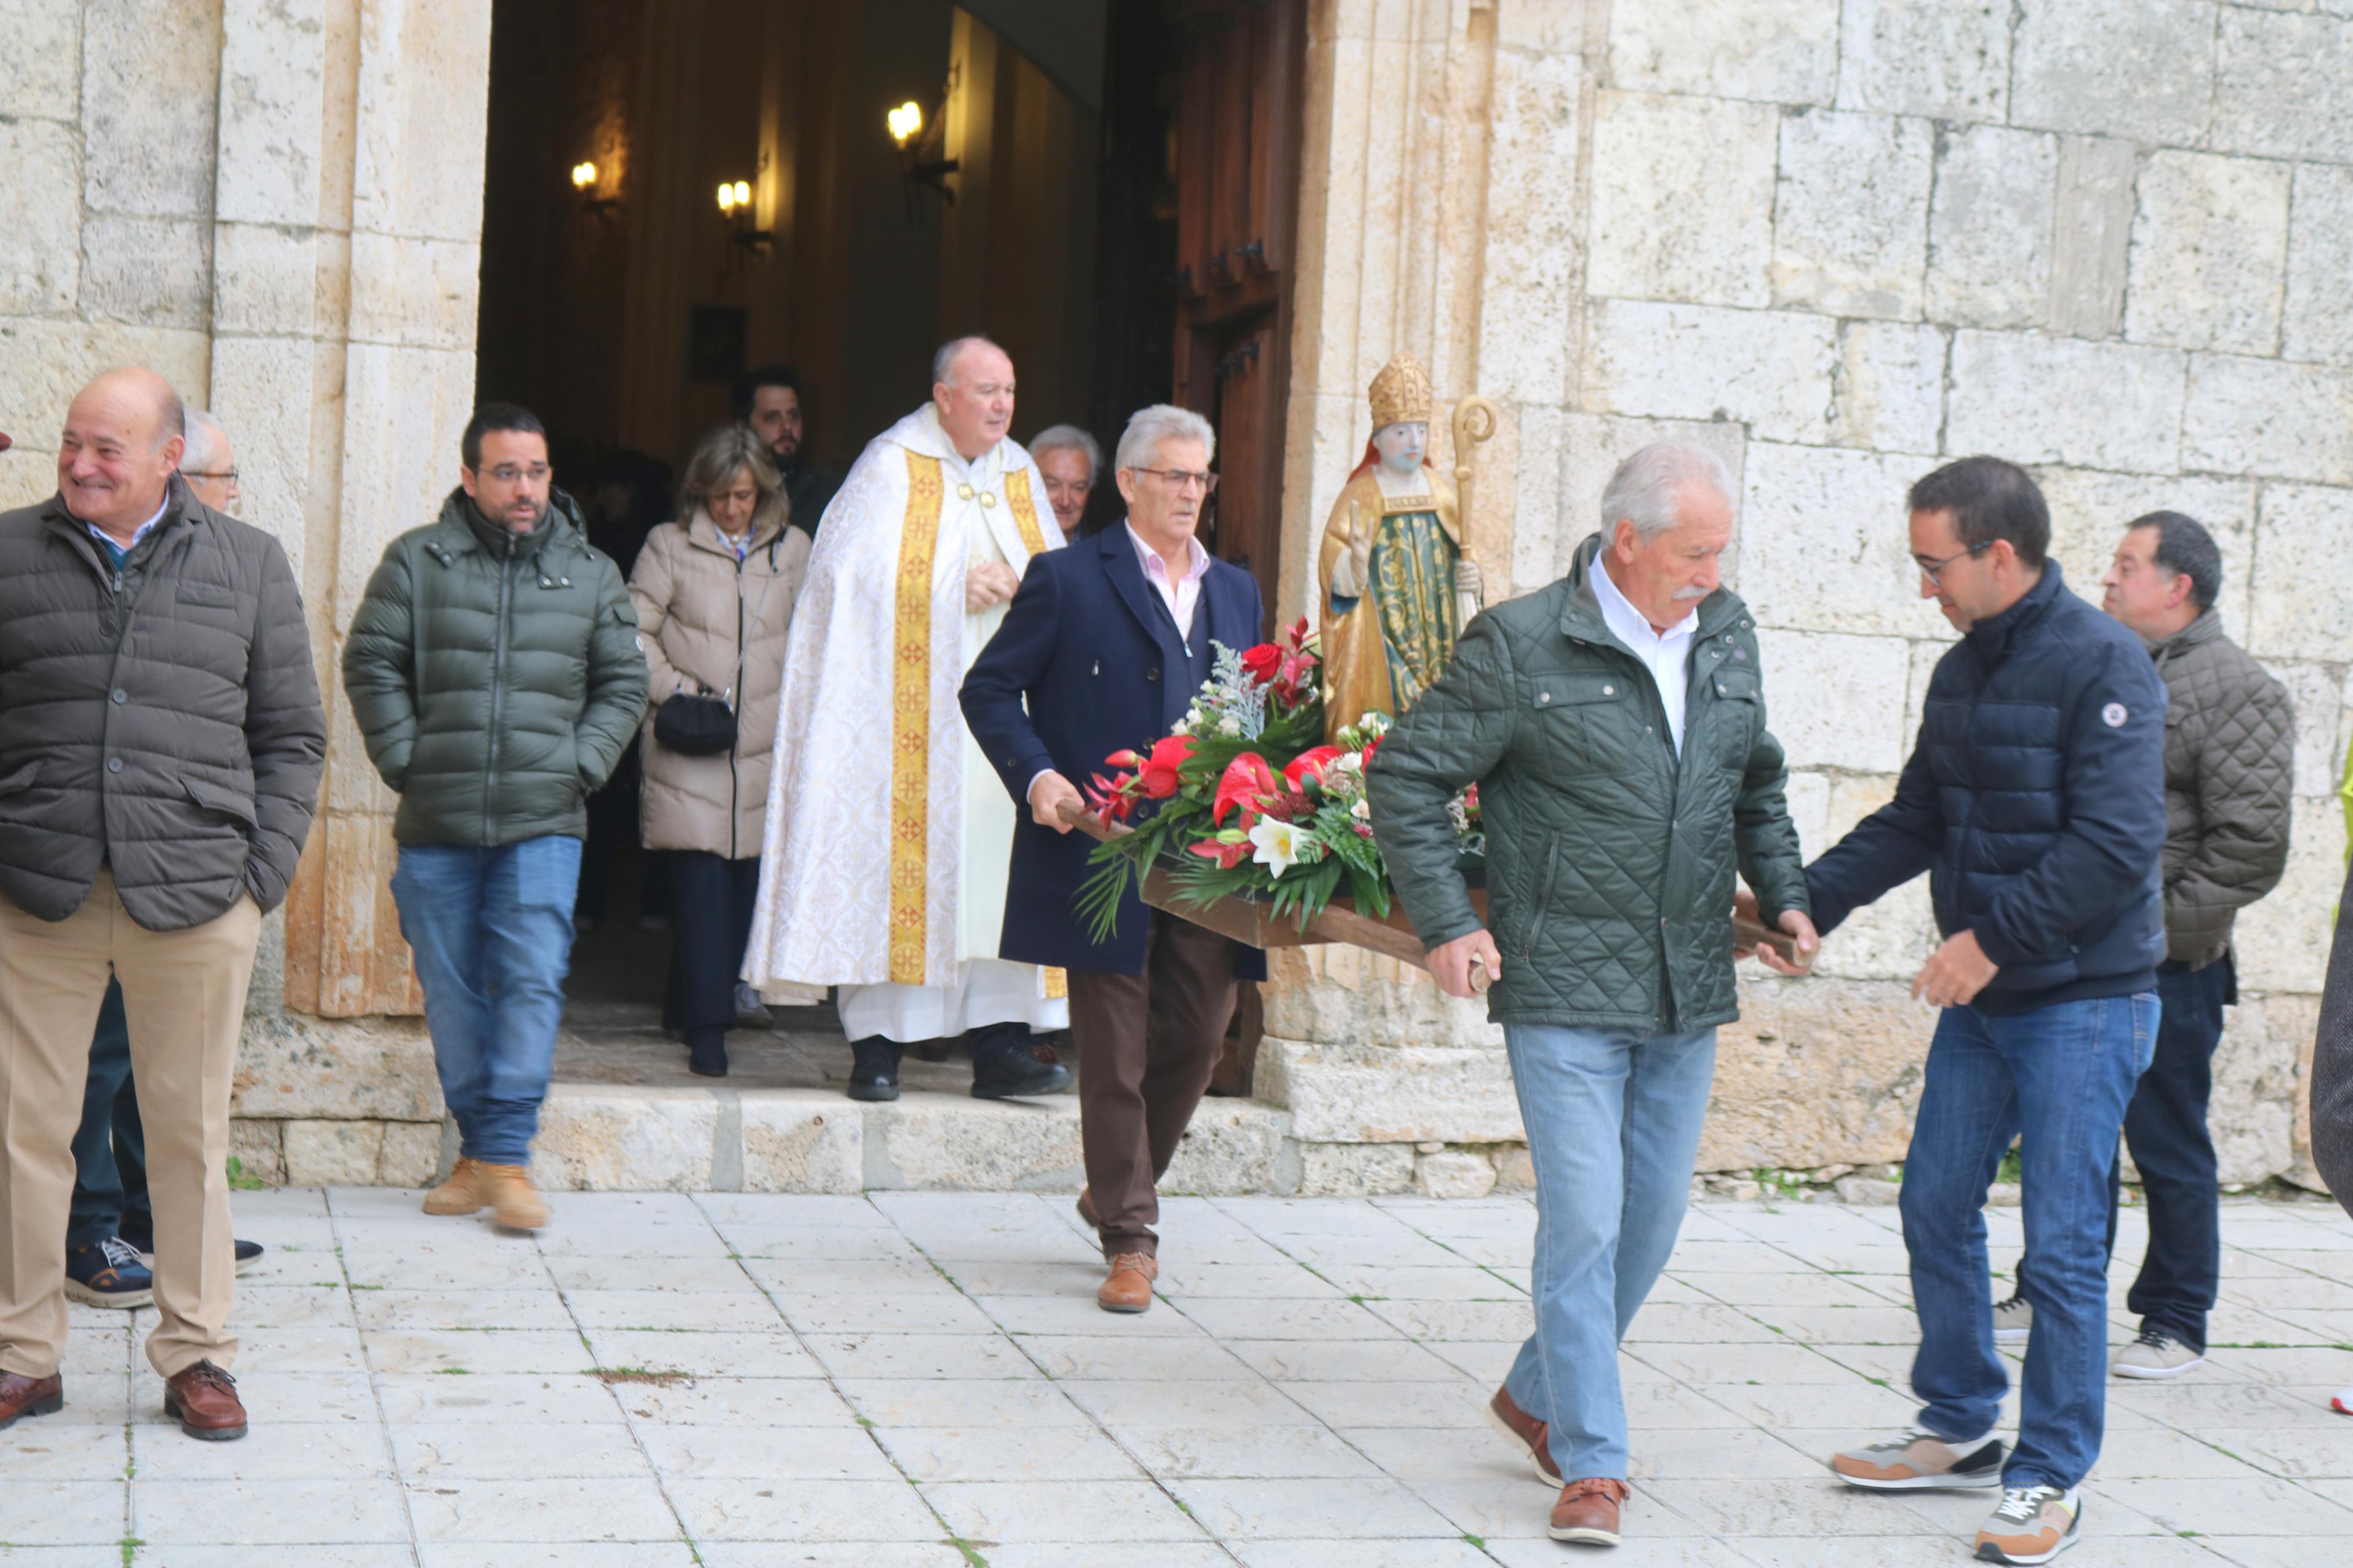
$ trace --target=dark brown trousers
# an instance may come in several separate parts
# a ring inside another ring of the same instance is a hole
[[[1133,975],[1072,969],[1068,975],[1071,1033],[1078,1054],[1084,1170],[1105,1256],[1135,1251],[1156,1256],[1157,1179],[1165,1173],[1212,1074],[1238,996],[1230,940],[1156,910],[1149,915],[1144,973]]]

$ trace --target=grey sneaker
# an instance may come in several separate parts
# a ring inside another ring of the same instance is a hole
[[[2082,1512],[2080,1500],[2075,1489],[2038,1485],[2020,1488],[2005,1488],[2000,1504],[1977,1536],[1975,1556],[1980,1562],[2027,1566],[2047,1563],[2077,1541]]]
[[[2146,1326],[2135,1342],[2120,1350],[2111,1360],[2111,1372],[2117,1377],[2145,1380],[2162,1380],[2173,1378],[2202,1363],[2206,1356],[2162,1329]]]
[[[1951,1442],[1915,1426],[1900,1437],[1840,1452],[1830,1463],[1834,1473],[1850,1486],[1879,1490],[1990,1488],[2000,1483],[2004,1445],[1989,1434],[1978,1439]]]
[[[2033,1312],[2031,1305],[2020,1294],[2014,1291],[2009,1298],[1995,1304],[1993,1310],[1995,1330],[1994,1336],[1997,1343],[2015,1343],[2026,1342],[2031,1334]]]

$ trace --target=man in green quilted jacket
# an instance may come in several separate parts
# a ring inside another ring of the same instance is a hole
[[[1760,951],[1774,968],[1798,973],[1816,947],[1797,834],[1784,801],[1784,751],[1768,731],[1753,616],[1718,581],[1718,561],[1734,538],[1734,486],[1712,453],[1660,442],[1620,463],[1602,497],[1602,531],[1580,544],[1565,579],[1479,616],[1462,636],[1450,668],[1388,733],[1367,776],[1376,834],[1439,985],[1458,997],[1488,984],[1490,1017],[1502,1024],[1536,1177],[1539,1221],[1532,1275],[1536,1326],[1489,1407],[1492,1421],[1561,1492],[1550,1517],[1555,1540],[1615,1545],[1629,1461],[1616,1346],[1672,1252],[1684,1208],[1713,1074],[1716,1026],[1736,1018],[1735,872],[1752,889],[1764,921],[1794,936],[1799,965]],[[1459,871],[1448,802],[1476,782],[1487,836],[1489,906],[1482,922]]]
[[[548,1209],[527,1176],[528,1152],[550,1077],[568,961],[587,796],[606,781],[644,715],[649,679],[633,609],[616,563],[588,545],[583,520],[568,496],[554,488],[543,428],[527,410],[493,403],[479,409],[463,433],[461,479],[436,522],[396,537],[370,582],[349,633],[343,667],[346,689],[372,763],[401,799],[393,830],[400,849],[391,888],[419,976],[442,1089],[459,1131],[459,1156],[449,1180],[425,1199],[426,1213],[460,1215],[491,1207],[499,1224],[530,1228],[545,1223]]]

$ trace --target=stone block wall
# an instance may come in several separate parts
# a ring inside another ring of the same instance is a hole
[[[1410,347],[1435,367],[1441,399],[1480,390],[1504,405],[1507,434],[1489,449],[1473,549],[1522,592],[1564,571],[1619,458],[1662,436],[1697,441],[1722,455],[1741,485],[1741,532],[1730,577],[1757,615],[1772,726],[1790,753],[1789,800],[1810,858],[1889,797],[1949,628],[1918,590],[1904,532],[1905,486],[1941,461],[1984,450],[2030,465],[2048,492],[2066,580],[2091,599],[2125,521],[2162,506],[2200,517],[2223,543],[2225,626],[2295,692],[2299,722],[2295,851],[2285,883],[2240,924],[2242,992],[2218,1063],[2214,1115],[2227,1181],[2306,1180],[2303,1080],[2346,846],[2337,792],[2353,665],[2353,19],[2344,6],[2177,0],[1647,0],[1605,5],[1551,0],[1392,5],[1339,0],[1311,49],[1310,121],[1333,151],[1309,173],[1304,213],[1324,222],[1322,292],[1302,317],[1294,398],[1293,607],[1312,603],[1311,534],[1366,437],[1362,385],[1391,352]],[[1268,1093],[1292,1110],[1308,1185],[1343,1191],[1430,1187],[1464,1152],[1507,1151],[1518,1127],[1496,1031],[1409,973],[1335,949],[1281,954],[1269,1000]],[[1829,942],[1816,979],[1747,981],[1741,1024],[1725,1032],[1702,1169],[1848,1167],[1901,1158],[1933,1016],[1905,994],[1935,937],[1922,885],[1857,915]],[[1422,299],[1385,275],[1388,233],[1436,249],[1438,284]],[[1541,237],[1543,262],[1497,257],[1495,237]],[[1377,136],[1350,133],[1367,100]]]

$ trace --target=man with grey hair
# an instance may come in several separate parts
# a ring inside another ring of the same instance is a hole
[[[974,1096],[989,1100],[1062,1091],[1071,1084],[1069,1070],[1038,1055],[1031,1036],[1063,1028],[1069,1016],[1058,973],[999,957],[999,923],[1016,817],[957,712],[955,693],[1032,563],[1064,541],[1043,500],[1044,481],[1026,451],[1007,434],[1014,409],[1015,369],[1004,350],[983,337],[953,340],[934,358],[932,399],[870,443],[834,499],[809,557],[787,644],[753,926],[742,976],[776,1004],[817,1003],[833,986],[853,1055],[847,1093],[860,1100],[895,1100],[902,1049],[914,1043],[961,1040],[975,1060]]]
[[[234,447],[225,428],[210,412],[189,409],[185,415],[185,446],[178,467],[181,479],[198,501],[225,517],[237,517],[241,490]]]
[[[1043,477],[1048,498],[1066,539],[1077,539],[1083,513],[1102,464],[1101,447],[1092,434],[1074,425],[1058,424],[1041,432],[1029,442],[1029,450]]]
[[[1718,580],[1718,561],[1735,537],[1733,487],[1720,462],[1698,448],[1661,442],[1621,462],[1604,492],[1603,530],[1579,545],[1565,579],[1475,617],[1446,672],[1390,730],[1367,774],[1374,830],[1438,984],[1456,997],[1487,989],[1490,1018],[1502,1024],[1537,1184],[1538,1224],[1533,1275],[1535,1329],[1489,1405],[1490,1420],[1560,1493],[1549,1518],[1555,1540],[1615,1545],[1630,1465],[1616,1347],[1674,1247],[1706,1110],[1718,1026],[1736,1018],[1735,873],[1753,889],[1765,921],[1795,937],[1796,964],[1759,948],[1771,968],[1799,973],[1815,946],[1797,834],[1784,801],[1784,751],[1768,731],[1753,616]],[[1487,831],[1488,907],[1482,919],[1460,873],[1450,803],[1477,784]]]
[[[1118,445],[1116,481],[1128,508],[1124,524],[1034,563],[997,632],[966,677],[961,697],[967,721],[1010,797],[1029,809],[1014,837],[1005,907],[1003,954],[1067,971],[1073,1043],[1080,1054],[1082,1139],[1087,1181],[1079,1214],[1097,1232],[1109,1269],[1096,1298],[1103,1310],[1133,1314],[1150,1307],[1156,1271],[1156,1187],[1209,1080],[1237,997],[1237,980],[1264,978],[1263,954],[1191,922],[1147,909],[1130,888],[1107,941],[1096,943],[1072,900],[1089,874],[1092,840],[1070,831],[1083,800],[1072,780],[1088,777],[1121,750],[1146,750],[1172,731],[1211,671],[1217,646],[1240,649],[1259,641],[1262,611],[1255,580],[1244,569],[1212,559],[1196,535],[1215,481],[1213,430],[1199,415],[1164,404],[1136,413]]]

